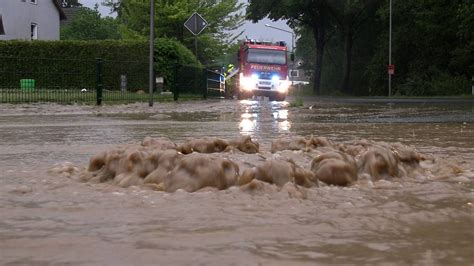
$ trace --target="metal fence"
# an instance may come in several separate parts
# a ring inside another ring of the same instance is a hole
[[[207,96],[213,97],[213,96],[230,98],[229,97],[229,96],[226,89],[225,76],[217,70],[210,69],[206,69],[206,77],[207,75],[206,84],[206,88]]]
[[[54,102],[61,103],[71,103],[75,102],[97,104],[112,102],[147,102],[150,98],[148,84],[148,63],[136,61],[118,61],[97,59],[93,60],[81,60],[38,58],[0,57],[0,103]],[[156,86],[153,91],[153,101],[168,101],[182,99],[195,99],[208,97],[208,91],[218,91],[221,95],[225,88],[219,83],[218,89],[216,90],[215,80],[219,73],[213,73],[205,68],[179,65],[175,64],[172,69],[174,78],[169,80],[167,78],[159,79],[164,82]],[[155,76],[160,76],[159,69]]]

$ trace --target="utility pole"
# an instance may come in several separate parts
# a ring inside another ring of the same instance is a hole
[[[392,0],[390,0],[389,3],[389,26],[389,66],[392,66]],[[389,70],[388,77],[388,84],[389,88],[388,92],[388,96],[391,97],[391,78],[392,74]]]
[[[3,24],[2,14],[0,12],[0,35],[5,35],[5,32]]]
[[[153,105],[153,99],[154,77],[154,21],[155,5],[154,0],[150,0],[150,23],[149,50],[149,106],[152,107]]]

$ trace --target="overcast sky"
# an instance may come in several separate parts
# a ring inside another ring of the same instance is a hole
[[[270,41],[278,41],[282,40],[287,42],[289,48],[291,49],[292,38],[290,33],[285,32],[270,28],[265,26],[265,24],[269,24],[275,27],[280,28],[291,31],[291,29],[282,21],[273,22],[272,20],[264,19],[255,24],[248,21],[244,24],[241,30],[244,30],[243,36],[247,36],[248,38],[255,39]],[[100,4],[101,0],[80,0],[79,2],[88,7],[93,7],[96,3]],[[102,15],[105,16],[110,15],[108,8],[99,5],[99,9]]]

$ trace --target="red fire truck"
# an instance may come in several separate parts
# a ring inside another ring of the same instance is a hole
[[[288,74],[287,49],[285,42],[278,42],[274,43],[251,40],[247,39],[241,43],[238,54],[239,68],[239,74],[236,79],[236,94],[239,99],[246,99],[255,96],[266,96],[272,101],[284,101],[287,95],[288,89],[290,84]]]

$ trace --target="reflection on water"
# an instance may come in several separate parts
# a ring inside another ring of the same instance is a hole
[[[255,120],[250,120],[252,119],[242,117],[242,119],[239,125],[240,130],[242,134],[247,135],[251,135],[252,132],[254,132],[257,124],[257,121]],[[241,115],[244,116],[245,114]]]
[[[273,117],[278,120],[287,120],[288,118],[288,110],[278,110],[273,113]]]
[[[276,134],[289,133],[291,128],[291,122],[288,120],[289,118],[288,102],[272,102],[264,100],[242,100],[240,103],[242,112],[240,116],[239,129],[241,134],[254,136],[262,133],[261,130],[267,134]],[[270,131],[261,124],[271,124],[271,133]]]
[[[286,121],[278,122],[277,121],[278,131],[281,132],[287,132],[289,131],[291,127],[291,123],[289,121],[285,120]]]

